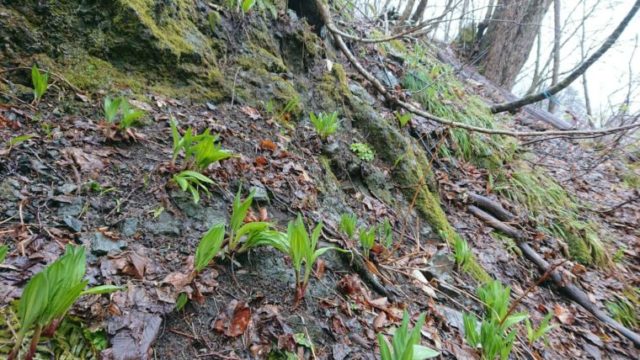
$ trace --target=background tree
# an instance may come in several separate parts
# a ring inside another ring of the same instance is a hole
[[[506,88],[511,89],[519,72],[526,62],[534,43],[541,21],[551,4],[551,0],[499,0],[494,11],[485,33],[476,38],[478,53],[473,57],[486,77]]]

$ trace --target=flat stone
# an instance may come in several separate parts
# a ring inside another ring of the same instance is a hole
[[[249,191],[254,193],[254,195],[253,199],[255,202],[262,203],[267,203],[270,201],[268,193],[265,187],[261,186],[252,186]]]
[[[138,220],[134,218],[128,218],[123,221],[123,222],[121,226],[121,231],[122,235],[129,237],[133,236],[137,232],[138,226]]]
[[[91,253],[97,256],[105,255],[111,251],[119,251],[127,247],[127,242],[123,240],[113,240],[107,237],[99,232],[94,232],[91,237]]]
[[[65,183],[57,188],[57,191],[62,194],[69,194],[77,190],[77,186],[74,184],[69,183]]]
[[[0,183],[0,199],[7,201],[15,201],[20,199],[19,188],[20,190],[20,185],[17,181],[13,179],[7,178]]]
[[[392,88],[392,89],[399,85],[399,81],[395,75],[390,71],[386,69],[378,69],[374,74],[374,76],[388,88]]]
[[[59,207],[57,213],[59,217],[64,218],[68,216],[73,217],[77,217],[82,212],[83,206],[82,200],[79,198],[74,198],[70,204],[64,204]]]
[[[436,309],[441,313],[446,320],[448,325],[456,328],[460,331],[464,332],[464,324],[463,315],[460,311],[444,306],[436,305]]]
[[[156,235],[162,235],[179,236],[181,233],[181,221],[175,218],[166,212],[162,212],[162,214],[158,217],[156,221],[150,222],[146,224],[146,228],[151,232]]]
[[[427,268],[425,271],[427,275],[431,278],[435,278],[439,281],[445,283],[451,283],[452,279],[451,274],[454,270],[455,266],[455,262],[449,254],[442,251],[438,251],[434,256],[429,259]]]
[[[65,216],[63,219],[64,223],[71,229],[75,232],[81,232],[83,224],[83,222],[72,216]]]

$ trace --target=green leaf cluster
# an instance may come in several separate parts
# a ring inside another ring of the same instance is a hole
[[[368,229],[361,229],[359,233],[359,238],[361,247],[363,251],[363,255],[365,259],[369,259],[370,251],[373,246],[375,242],[376,237],[377,227],[371,227]]]
[[[463,322],[465,330],[465,337],[468,343],[472,346],[481,348],[483,359],[493,360],[497,357],[503,360],[508,359],[512,349],[517,333],[515,326],[529,317],[528,313],[510,313],[510,288],[504,286],[499,280],[493,280],[484,285],[477,290],[477,294],[479,298],[485,306],[486,315],[481,321],[478,327],[478,320],[474,314],[465,313],[463,317]]]
[[[333,134],[337,131],[339,127],[338,112],[334,112],[330,114],[319,113],[317,115],[313,113],[309,113],[311,123],[313,124],[315,130],[321,138],[322,140],[326,140],[329,136]]]
[[[396,112],[394,114],[400,125],[400,127],[404,127],[412,118],[412,114],[407,112],[408,113],[404,113]]]
[[[8,245],[1,245],[0,248],[0,263],[4,262],[4,261],[6,257],[7,252],[8,254]]]
[[[363,161],[369,162],[374,160],[375,156],[375,154],[373,150],[368,144],[362,143],[353,143],[350,147],[351,151],[354,153]]]
[[[439,352],[433,349],[420,345],[421,337],[421,330],[425,320],[425,313],[421,314],[414,328],[409,330],[409,314],[405,309],[401,326],[394,332],[391,346],[380,332],[377,336],[382,360],[420,360],[432,358],[439,356]]]
[[[206,186],[215,183],[211,179],[204,175],[196,171],[185,170],[173,175],[172,179],[180,188],[183,191],[191,193],[194,203],[197,204],[200,199],[200,191],[202,191],[209,195],[208,187]]]
[[[303,296],[309,281],[313,266],[316,260],[326,252],[333,249],[340,250],[334,247],[326,247],[317,249],[317,244],[322,231],[323,226],[322,222],[318,223],[310,234],[309,234],[300,214],[295,220],[290,221],[288,226],[287,237],[289,245],[289,257],[291,258],[294,269],[297,288],[300,296]],[[304,263],[304,274],[302,266]]]
[[[40,101],[43,96],[48,88],[49,73],[41,73],[37,65],[33,65],[31,71],[31,75],[33,88],[34,100],[36,103]]]
[[[145,115],[144,111],[135,108],[131,106],[127,99],[120,97],[113,99],[107,96],[104,100],[103,106],[103,110],[105,118],[108,123],[115,124],[117,123],[118,129],[125,130],[141,124],[141,118]],[[118,115],[120,115],[120,118],[118,122]]]
[[[339,229],[346,234],[349,239],[352,239],[355,234],[357,225],[357,216],[354,214],[345,213],[341,215],[339,225]]]
[[[18,303],[18,317],[20,321],[20,331],[16,345],[15,352],[20,348],[24,335],[33,327],[37,328],[32,341],[37,344],[40,332],[42,328],[51,324],[56,320],[62,319],[70,308],[80,296],[90,294],[102,294],[117,291],[120,287],[105,285],[85,290],[88,281],[83,279],[86,269],[85,247],[68,245],[65,254],[48,266],[42,271],[31,278],[25,287]]]
[[[196,250],[194,262],[194,268],[197,274],[206,268],[213,259],[220,251],[224,240],[225,230],[224,224],[216,224],[209,229],[200,240]]]
[[[218,143],[219,135],[211,135],[208,128],[205,132],[198,134],[191,128],[187,129],[182,137],[177,127],[176,121],[173,118],[170,123],[172,133],[173,145],[173,156],[172,161],[175,162],[182,151],[186,164],[186,168],[202,171],[212,164],[229,158],[233,156],[232,152],[222,149],[221,145]]]

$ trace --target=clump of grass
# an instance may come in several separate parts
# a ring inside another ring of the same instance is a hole
[[[334,112],[330,114],[321,113],[317,114],[311,113],[309,114],[311,123],[313,124],[315,130],[318,134],[322,140],[326,140],[329,136],[333,134],[339,129],[338,112]]]
[[[403,319],[400,327],[395,330],[391,345],[380,332],[377,336],[378,342],[380,349],[380,355],[382,360],[420,360],[432,358],[439,356],[439,352],[433,349],[420,345],[421,339],[421,330],[424,324],[425,318],[425,313],[421,314],[413,329],[409,329],[409,316],[407,311],[405,310],[403,315]]]
[[[610,313],[612,317],[625,326],[629,328],[636,329],[640,328],[640,311],[638,305],[640,304],[634,304],[630,301],[625,298],[620,298],[614,301],[610,301],[605,304]]]
[[[454,256],[455,261],[459,269],[465,271],[469,271],[469,265],[472,261],[473,255],[470,248],[468,244],[465,240],[460,237],[456,237],[453,244]]]
[[[48,88],[49,73],[41,73],[38,67],[35,63],[32,67],[31,72],[32,83],[33,87],[34,103],[38,103],[46,92]]]
[[[355,153],[358,157],[360,159],[367,162],[373,161],[375,157],[375,154],[373,150],[368,144],[357,142],[359,143],[353,143],[350,147],[351,151]]]
[[[549,177],[539,171],[534,171],[522,162],[513,163],[517,170],[503,173],[496,177],[494,191],[506,197],[513,202],[523,205],[527,209],[531,216],[540,225],[541,230],[552,236],[556,236],[562,239],[568,244],[570,256],[575,260],[585,264],[595,264],[601,266],[607,266],[611,260],[598,235],[598,229],[595,223],[580,219],[578,206],[575,200],[558,184]]]

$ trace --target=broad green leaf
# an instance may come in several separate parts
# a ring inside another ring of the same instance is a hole
[[[440,355],[440,352],[437,351],[428,347],[427,347],[420,345],[414,345],[413,348],[413,360],[422,360],[436,357]]]
[[[24,289],[18,305],[18,315],[21,325],[20,329],[21,333],[26,333],[34,323],[39,322],[39,321],[48,305],[48,286],[45,272],[40,272],[32,277],[27,284]]]
[[[201,182],[212,184],[215,182],[206,176],[196,171],[186,170],[180,173],[181,175],[194,178]]]
[[[176,300],[176,309],[177,311],[181,311],[187,303],[188,301],[188,297],[186,293],[183,292],[179,294]]]
[[[251,222],[243,225],[238,229],[235,235],[235,240],[236,242],[240,240],[242,236],[252,233],[256,232],[260,232],[269,229],[271,226],[271,224],[267,222]]]
[[[106,294],[111,293],[122,290],[125,288],[121,286],[109,285],[99,285],[101,286],[96,286],[82,291],[81,295],[91,295]]]
[[[387,341],[381,333],[380,332],[377,336],[378,342],[380,349],[381,356],[381,360],[393,360],[393,358]]]
[[[4,261],[6,257],[7,252],[8,254],[8,249],[9,249],[8,245],[3,245],[1,246],[0,247],[0,263],[4,262]]]
[[[217,224],[212,227],[202,238],[196,250],[195,257],[195,261],[194,265],[197,272],[201,272],[217,254],[219,252],[223,242],[225,233],[225,224]]]
[[[35,135],[28,134],[26,135],[22,135],[16,136],[10,139],[8,143],[9,147],[12,147],[35,137]]]
[[[255,5],[256,0],[243,0],[242,5],[242,10],[245,14],[246,13]]]
[[[528,318],[530,316],[526,313],[518,313],[508,316],[507,318],[503,323],[502,325],[503,329],[508,329],[512,326]]]
[[[42,320],[42,325],[45,325],[56,319],[60,318],[64,315],[80,296],[89,281],[85,280],[67,289],[63,292],[58,292],[55,297],[50,297],[49,304]]]
[[[231,230],[234,234],[239,229],[242,224],[251,205],[253,200],[254,192],[251,192],[245,201],[241,201],[240,198],[241,188],[240,188],[234,199],[232,207],[232,214],[230,224]]]

